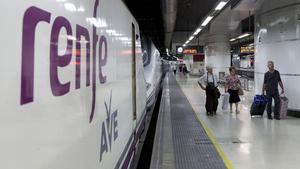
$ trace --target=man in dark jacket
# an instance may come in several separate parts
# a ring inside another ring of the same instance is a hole
[[[283,84],[281,79],[280,74],[277,70],[274,69],[274,63],[273,61],[269,61],[268,64],[269,71],[265,73],[264,77],[263,94],[264,94],[266,90],[266,94],[268,101],[267,107],[268,119],[272,120],[273,119],[272,114],[272,98],[273,98],[275,102],[274,113],[274,117],[276,120],[280,120],[279,110],[280,102],[278,87],[278,83],[279,84],[282,90],[281,89],[281,94],[285,93],[284,92],[284,89]]]

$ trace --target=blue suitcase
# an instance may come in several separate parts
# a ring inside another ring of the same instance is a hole
[[[250,112],[252,118],[252,116],[259,116],[263,117],[264,112],[266,108],[267,103],[267,99],[266,96],[262,95],[256,95],[254,98],[254,100],[252,104]]]

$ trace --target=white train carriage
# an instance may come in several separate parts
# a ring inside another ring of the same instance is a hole
[[[158,94],[161,84],[162,72],[162,63],[159,52],[149,37],[145,36],[141,36],[142,44],[143,60],[144,66],[144,70],[145,78],[147,85],[147,107],[148,109],[152,107],[155,102],[157,94]]]
[[[128,168],[131,164],[135,148],[142,130],[146,112],[147,92],[138,24],[121,0],[38,0],[17,1],[13,0],[3,0],[0,7],[2,40],[0,42],[1,52],[0,75],[1,79],[0,98],[0,129],[1,133],[0,146],[0,168],[11,169],[107,169]]]

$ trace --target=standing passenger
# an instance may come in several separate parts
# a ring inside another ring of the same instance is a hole
[[[225,92],[228,92],[230,95],[229,99],[230,107],[230,113],[232,113],[232,107],[233,103],[235,103],[236,109],[236,113],[239,114],[238,105],[240,101],[239,92],[239,88],[241,87],[241,83],[240,80],[236,74],[236,69],[233,67],[229,67],[230,75],[228,75],[226,79]]]
[[[216,113],[218,105],[218,98],[219,92],[217,88],[218,84],[217,85],[218,79],[217,81],[217,76],[213,74],[213,70],[211,67],[207,67],[207,74],[203,75],[199,80],[199,84],[202,89],[205,90],[206,94],[206,101],[205,108],[206,106],[207,115],[216,115]]]
[[[266,93],[268,101],[267,107],[268,119],[272,120],[273,119],[272,114],[272,98],[273,98],[275,102],[274,113],[274,117],[276,120],[280,120],[279,110],[280,102],[278,87],[278,83],[279,84],[282,90],[281,92],[282,94],[284,93],[284,89],[283,84],[281,79],[280,74],[277,70],[274,69],[274,63],[273,61],[269,61],[268,64],[269,71],[265,73],[264,77],[263,94],[264,94],[266,90]]]

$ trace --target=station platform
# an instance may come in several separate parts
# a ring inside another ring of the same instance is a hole
[[[207,168],[212,168],[259,169],[297,169],[300,165],[299,157],[300,151],[300,123],[298,118],[289,118],[278,121],[261,118],[250,118],[249,112],[254,93],[245,91],[245,95],[241,97],[240,110],[240,114],[232,113],[228,111],[223,111],[219,106],[217,116],[212,117],[206,116],[205,105],[205,94],[198,85],[196,77],[187,77],[180,75],[175,76],[170,73],[165,79],[160,113],[158,119],[151,163],[151,169],[169,168],[180,169]],[[221,94],[225,89],[220,87]]]
[[[206,169],[226,169],[226,166],[213,143],[210,139],[200,122],[198,120],[192,108],[173,75],[168,74],[165,78],[160,109],[153,148],[151,164],[151,169],[197,169],[201,168]]]

